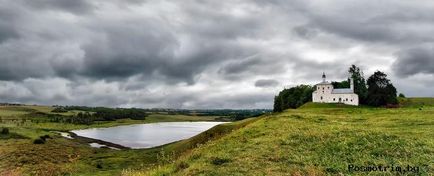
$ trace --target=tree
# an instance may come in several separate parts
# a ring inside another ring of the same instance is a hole
[[[399,93],[399,96],[397,97],[406,98],[406,97],[403,93]]]
[[[349,88],[350,86],[350,82],[347,80],[345,80],[341,82],[337,82],[333,81],[332,84],[334,88]]]
[[[9,135],[9,129],[5,127],[4,126],[1,132],[1,134],[7,135],[8,133]]]
[[[375,73],[368,78],[367,82],[368,88],[367,92],[368,91],[366,103],[369,105],[374,106],[381,106],[389,104],[397,104],[398,102],[396,95],[397,93],[396,89],[387,77],[388,76],[384,73],[380,71],[376,71]]]
[[[296,108],[302,105],[307,102],[311,101],[312,97],[313,87],[308,85],[298,85],[300,86],[293,87],[289,89],[285,89],[280,92],[275,98],[274,103],[274,112],[280,112],[286,109],[291,108]]]
[[[282,100],[281,102],[282,98],[279,96],[275,96],[274,101],[274,106],[273,111],[276,112],[281,112],[283,111],[282,106]]]
[[[366,84],[366,83],[363,72],[360,68],[354,65],[351,65],[351,66],[348,71],[348,72],[351,76],[354,82],[354,91],[359,97],[359,101],[361,104],[365,104],[367,100],[368,90]]]

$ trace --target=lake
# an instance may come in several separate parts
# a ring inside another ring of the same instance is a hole
[[[96,139],[109,142],[136,149],[143,148],[149,148],[158,146],[189,138],[194,136],[211,128],[219,124],[226,123],[224,122],[162,122],[160,123],[139,124],[120,126],[105,128],[94,128],[90,129],[78,130],[70,131],[80,136]]]

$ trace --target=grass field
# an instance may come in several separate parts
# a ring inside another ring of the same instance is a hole
[[[77,129],[117,126],[122,125],[161,122],[186,121],[212,121],[218,117],[210,116],[189,116],[183,115],[151,114],[144,120],[121,119],[114,121],[103,121],[97,122],[91,125],[84,125],[65,123],[58,123],[48,122],[42,117],[32,117],[31,112],[38,112],[51,113],[52,107],[42,106],[4,106],[0,108],[0,130],[6,126],[9,130],[9,134],[6,135],[0,134],[0,175],[62,175],[72,173],[82,175],[119,175],[125,169],[141,169],[150,168],[157,163],[158,156],[165,151],[164,147],[151,149],[135,150],[119,150],[91,148],[85,141],[77,139],[72,140],[64,138],[54,131],[67,131]],[[31,142],[36,139],[44,135],[49,135],[54,139],[48,139],[46,143],[38,145]],[[167,145],[171,151],[182,151],[188,149],[188,145]],[[64,115],[69,115],[79,112],[74,112],[61,113]],[[184,144],[194,144],[191,142],[183,141]]]
[[[434,107],[428,103],[433,99],[410,99],[418,104],[424,103],[424,107],[420,109],[418,105],[409,105],[405,108],[385,109],[381,108],[353,107],[335,104],[316,104],[310,103],[299,109],[286,111],[282,113],[265,116],[237,131],[201,146],[184,155],[172,163],[157,167],[150,171],[142,172],[130,172],[125,175],[369,175],[434,175]],[[353,171],[348,170],[349,165],[360,166],[385,166],[394,167],[394,171],[390,168],[386,171],[369,172]],[[396,172],[398,166],[406,169],[408,165],[414,168],[409,172]]]
[[[222,124],[189,139],[149,149],[131,150],[119,150],[91,148],[86,142],[76,139],[72,140],[61,137],[51,130],[60,131],[96,127],[104,127],[140,123],[148,123],[164,121],[194,121],[213,120],[217,117],[208,117],[155,114],[149,116],[144,120],[123,119],[109,122],[99,122],[89,126],[81,125],[29,121],[25,113],[33,111],[50,112],[49,107],[25,107],[0,109],[2,119],[12,119],[21,118],[26,120],[3,120],[0,127],[9,127],[10,135],[0,135],[0,175],[368,175],[434,175],[434,109],[433,98],[400,99],[402,107],[392,109],[348,106],[339,104],[321,104],[309,103],[298,109],[288,110],[282,113],[270,114],[237,122]],[[356,172],[348,170],[349,165],[360,166],[377,166],[404,167],[410,166],[419,171],[398,172],[389,170],[384,172]],[[32,140],[47,134],[54,139],[48,139],[46,143],[41,145],[32,144]]]

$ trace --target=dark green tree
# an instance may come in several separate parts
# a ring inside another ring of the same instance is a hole
[[[351,65],[351,66],[348,71],[348,72],[353,80],[354,80],[354,91],[359,97],[359,101],[361,104],[365,104],[367,100],[368,91],[366,83],[363,72],[360,68],[354,65]]]
[[[274,106],[273,111],[275,112],[279,112],[283,111],[282,108],[282,100],[281,102],[282,98],[279,96],[275,96],[274,101]]]
[[[348,80],[344,80],[346,81],[338,82],[333,81],[332,84],[334,88],[349,88],[350,86],[350,82]]]
[[[302,105],[307,102],[311,101],[312,97],[313,87],[308,85],[298,85],[300,86],[293,87],[289,89],[285,89],[280,92],[275,98],[274,105],[274,112],[280,112],[286,109],[291,108],[296,108]]]
[[[375,73],[368,78],[367,82],[368,88],[368,92],[366,102],[368,105],[375,106],[381,106],[391,104],[396,104],[398,103],[397,96],[396,98],[397,93],[396,89],[393,85],[389,79],[387,79],[387,75],[384,73],[380,71],[376,71]]]

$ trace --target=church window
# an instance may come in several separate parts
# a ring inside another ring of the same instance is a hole
[[[321,92],[324,93],[324,91]]]
[[[335,98],[333,98],[333,101],[335,101]]]
[[[346,98],[346,101],[348,101],[348,98]]]
[[[324,87],[321,88],[324,90]]]
[[[321,100],[323,99],[322,95],[321,98],[320,96]]]

